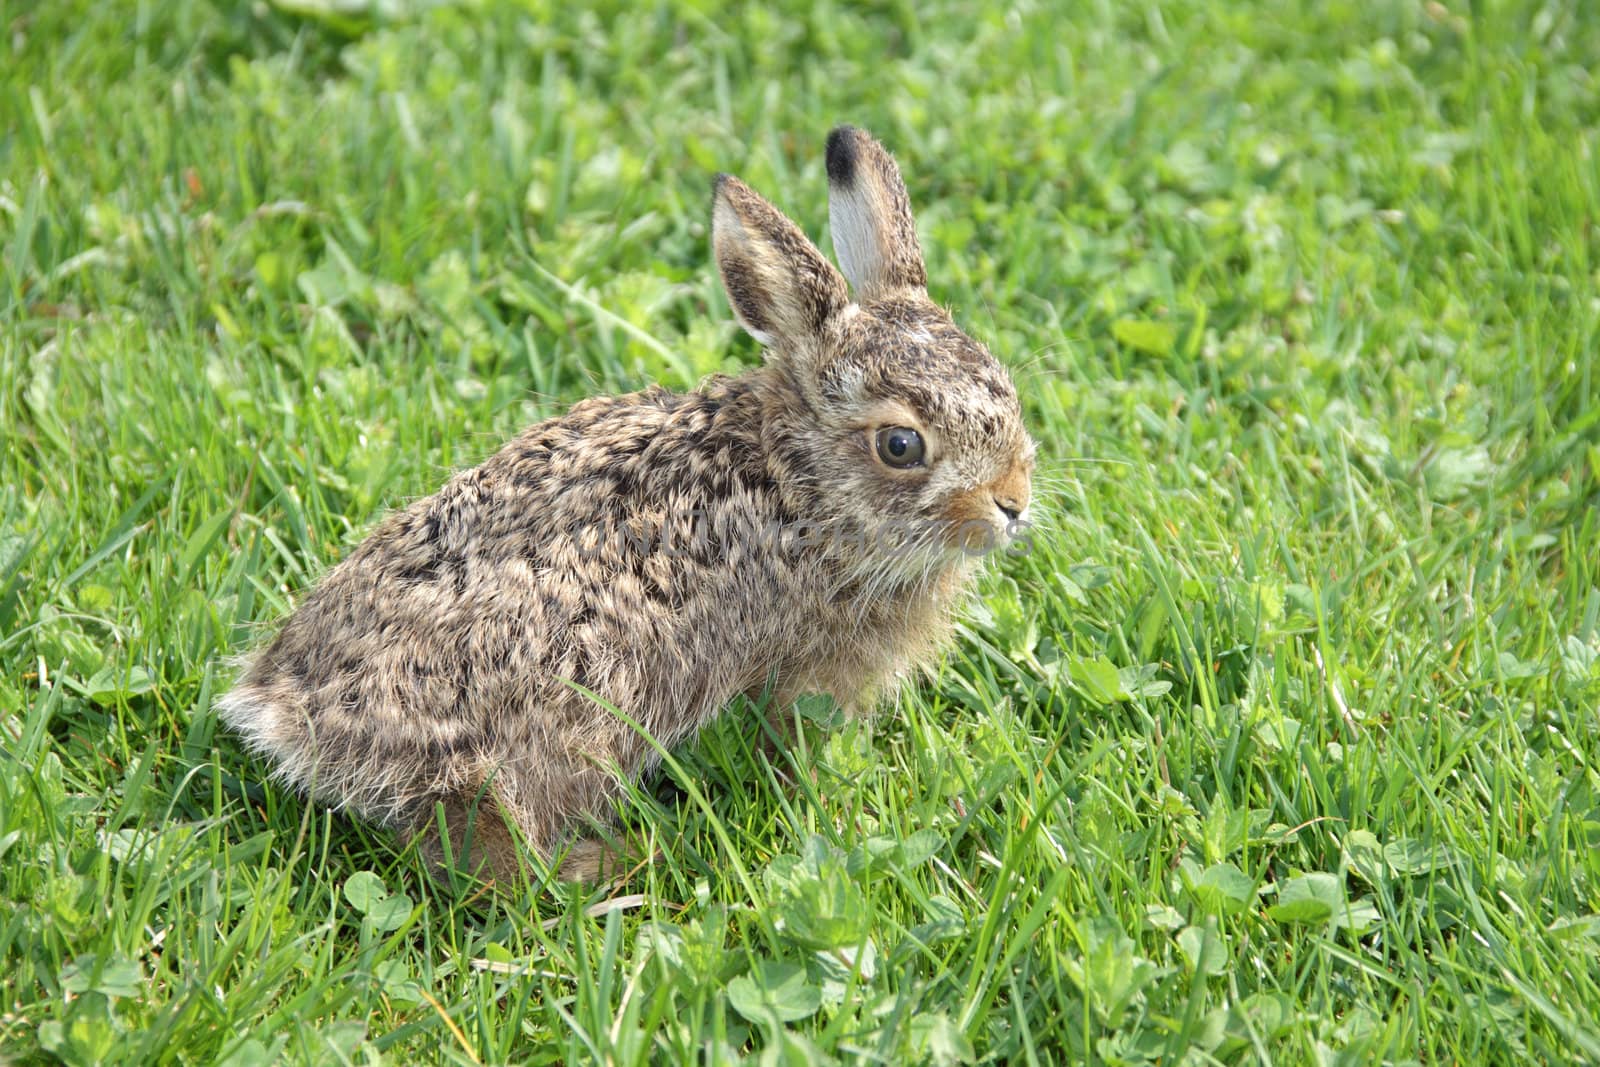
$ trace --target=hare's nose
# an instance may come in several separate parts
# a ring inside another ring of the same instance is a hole
[[[1023,507],[1015,498],[994,496],[994,503],[1011,521],[1015,521],[1020,517]]]

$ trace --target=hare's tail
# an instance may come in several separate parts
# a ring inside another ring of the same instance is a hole
[[[214,708],[220,720],[243,741],[249,751],[264,758],[272,765],[274,778],[302,792],[311,792],[315,783],[316,771],[315,749],[309,716],[295,714],[288,702],[275,697],[259,684],[243,682],[217,699]]]
[[[325,708],[316,715],[308,699],[291,688],[248,676],[214,704],[218,716],[242,741],[249,752],[263,758],[272,768],[273,779],[324,804],[391,827],[408,827],[429,816],[434,800],[477,788],[491,771],[479,752],[471,749],[442,758],[404,730],[383,732],[359,725]]]

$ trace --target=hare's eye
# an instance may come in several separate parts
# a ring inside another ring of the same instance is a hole
[[[886,427],[878,431],[876,442],[878,456],[887,466],[903,469],[921,465],[924,455],[924,444],[921,435],[915,430],[904,427]]]

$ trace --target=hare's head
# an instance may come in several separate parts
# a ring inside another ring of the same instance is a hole
[[[734,177],[717,178],[713,211],[714,252],[728,297],[739,322],[768,349],[768,358],[804,408],[797,426],[786,429],[804,453],[828,513],[860,527],[926,531],[916,540],[965,552],[1006,542],[1026,519],[1035,447],[1023,428],[1017,393],[1004,367],[926,295],[926,273],[906,190],[893,158],[865,132],[845,125],[834,130],[827,142],[831,229],[842,275],[788,218]]]

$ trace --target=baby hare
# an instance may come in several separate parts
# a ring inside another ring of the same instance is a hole
[[[827,138],[830,220],[841,274],[790,220],[734,176],[716,177],[712,208],[713,251],[734,315],[765,348],[765,364],[735,377],[715,376],[687,395],[652,387],[628,396],[591,398],[521,433],[486,461],[388,518],[307,596],[217,705],[222,719],[296,788],[415,837],[429,858],[503,881],[529,870],[524,845],[568,879],[591,880],[618,869],[618,860],[580,827],[607,815],[623,781],[648,773],[658,753],[691,737],[739,694],[768,695],[779,709],[812,691],[859,710],[950,636],[953,612],[981,549],[1011,543],[1026,517],[1034,452],[1008,372],[931,300],[906,189],[891,155],[864,131],[843,125]]]

